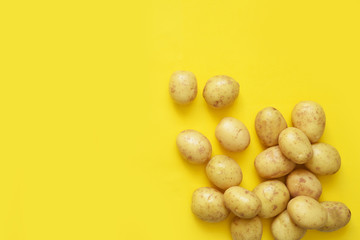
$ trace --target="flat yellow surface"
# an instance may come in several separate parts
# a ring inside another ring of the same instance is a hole
[[[222,223],[214,224],[202,222],[192,215],[190,208],[191,194],[195,188],[211,185],[205,175],[204,166],[194,166],[181,159],[175,144],[176,134],[191,127],[207,135],[213,146],[213,154],[228,154],[240,164],[245,175],[241,186],[252,189],[261,181],[253,166],[254,157],[262,150],[254,130],[255,114],[264,107],[271,106],[278,108],[290,124],[290,114],[294,105],[301,100],[313,100],[319,102],[326,112],[327,124],[321,142],[329,143],[338,149],[342,158],[342,168],[334,175],[319,178],[324,186],[321,200],[336,200],[345,202],[352,211],[352,220],[345,228],[333,233],[308,231],[304,239],[360,239],[360,153],[359,149],[360,57],[360,2],[356,0],[330,1],[289,1],[197,0],[109,1],[0,1],[0,240],[41,240],[186,239],[231,239],[229,228],[231,217]],[[230,75],[240,83],[240,96],[229,109],[211,110],[200,95],[207,79],[218,74]],[[225,116],[236,117],[245,123],[251,134],[251,145],[243,153],[230,153],[221,148],[213,135],[216,124]],[[199,94],[190,106],[179,106],[173,103],[168,93],[168,80],[172,72],[179,69],[193,71],[198,79]],[[271,239],[270,220],[264,220],[264,239]]]

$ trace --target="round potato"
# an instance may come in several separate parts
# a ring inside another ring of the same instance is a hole
[[[288,175],[286,181],[286,185],[292,197],[301,196],[308,196],[318,200],[322,192],[322,186],[318,178],[312,173],[311,172],[304,169],[297,169]]]
[[[231,187],[225,191],[224,196],[225,206],[229,209],[237,216],[241,218],[245,218],[247,219],[255,217],[259,212],[261,209],[261,202],[259,198],[252,192],[244,188],[238,186],[235,186]]]
[[[341,158],[339,152],[332,146],[328,144],[324,143],[317,143],[312,145],[313,152],[313,156],[312,157],[305,165],[309,170],[316,174],[321,175],[330,175],[335,173],[340,169],[341,165]]]
[[[285,210],[274,219],[271,225],[271,229],[272,235],[273,235],[275,240],[299,240],[305,235],[306,231],[306,229],[301,228],[294,223],[291,219],[287,211],[288,210]]]
[[[220,144],[227,150],[234,152],[239,152],[245,150],[248,146],[250,142],[250,135],[248,130],[244,124],[240,120],[230,117],[226,117],[221,120],[217,126],[215,131],[215,135]]]
[[[326,209],[328,216],[325,226],[317,230],[319,230],[325,232],[329,232],[337,230],[347,225],[351,218],[351,212],[347,206],[343,203],[334,201],[327,201],[319,203]]]
[[[269,180],[259,184],[253,191],[258,197],[261,200],[262,206],[258,216],[264,218],[270,218],[275,216],[285,210],[287,205],[290,198],[289,192],[284,183],[280,181],[276,180]]]
[[[256,170],[260,177],[265,178],[271,179],[272,178],[278,178],[286,175],[292,171],[295,168],[296,164],[285,157],[281,152],[279,147],[278,146],[274,146],[265,150],[256,156],[254,163]]]
[[[229,157],[224,155],[216,155],[209,161],[206,167],[206,173],[210,181],[215,185],[221,189],[225,190],[230,187],[239,185],[241,183],[243,176],[242,171],[240,167],[236,161]]]
[[[278,139],[280,132],[286,128],[287,128],[287,124],[284,118],[280,112],[275,108],[271,107],[267,107],[263,109],[256,115],[255,124],[255,129],[260,141],[265,147],[269,147],[274,146],[278,144]]]
[[[239,83],[232,78],[228,76],[223,75],[219,75],[213,77],[208,80],[203,90],[203,96],[208,105],[214,108],[219,109],[228,106],[233,103],[239,94]]]
[[[324,111],[320,104],[312,101],[304,101],[297,103],[292,112],[292,122],[294,127],[298,128],[303,131],[312,143],[318,142],[324,131],[326,122],[326,119]]]
[[[302,228],[309,229],[318,229],[322,227],[326,224],[327,218],[327,212],[325,208],[316,200],[310,197],[306,196],[297,196],[289,201],[287,208],[288,213],[295,224]]]
[[[176,142],[177,146],[182,157],[191,163],[197,164],[201,164],[207,162],[211,157],[212,151],[212,147],[210,142],[204,135],[197,131],[189,129],[190,130],[185,130],[179,133],[177,137]]]
[[[204,221],[209,222],[219,222],[225,219],[229,214],[229,210],[225,207],[223,195],[221,192],[213,188],[207,187],[202,187],[195,190],[192,196],[192,201],[191,208],[193,213],[199,218]]]
[[[261,240],[263,231],[263,228],[262,223],[259,217],[257,217],[250,219],[243,219],[236,217],[232,220],[230,229],[232,237],[233,240]]]
[[[285,129],[280,133],[279,138],[279,146],[282,153],[289,159],[298,164],[303,164],[307,162],[312,156],[313,152],[310,141],[307,137],[302,131],[294,127],[290,127]]]
[[[170,96],[172,97],[174,101],[180,104],[187,104],[191,102],[196,98],[197,92],[197,81],[195,76],[192,72],[186,71],[175,71],[171,76],[170,78],[169,87]]]

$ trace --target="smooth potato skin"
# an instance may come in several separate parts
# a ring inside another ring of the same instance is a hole
[[[239,83],[232,78],[228,76],[224,75],[218,75],[209,79],[206,84],[203,90],[203,96],[208,105],[216,109],[223,108],[232,104],[239,95]]]
[[[321,228],[317,230],[325,232],[330,232],[335,231],[347,225],[351,218],[351,212],[347,206],[344,203],[335,201],[327,201],[319,203],[327,210],[328,216],[326,224]]]
[[[176,103],[181,104],[187,104],[191,102],[196,98],[197,94],[197,81],[195,76],[192,72],[186,71],[176,71],[171,75],[169,85],[169,91],[170,95]]]
[[[273,235],[275,240],[300,240],[306,233],[306,229],[301,228],[294,223],[291,219],[287,211],[288,210],[285,210],[274,219],[271,225],[271,229],[272,235]]]
[[[259,217],[257,217],[250,219],[243,219],[236,217],[232,220],[231,224],[230,229],[232,237],[232,240],[261,240],[263,231],[263,226],[261,221]]]
[[[319,180],[314,174],[307,170],[303,169],[297,169],[290,173],[287,177],[286,181],[286,185],[292,197],[301,196],[308,196],[318,200],[320,196],[322,193],[322,186]]]
[[[313,154],[312,158],[304,165],[312,172],[319,175],[329,175],[334,174],[340,169],[341,165],[341,158],[339,152],[334,147],[329,144],[323,143],[314,143],[316,144],[312,144]]]

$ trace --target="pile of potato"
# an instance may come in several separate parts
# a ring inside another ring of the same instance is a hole
[[[225,220],[231,211],[235,216],[231,224],[231,235],[234,240],[251,239],[261,239],[263,230],[261,218],[274,218],[271,227],[271,232],[276,240],[292,240],[301,239],[309,228],[327,232],[334,231],[344,226],[350,221],[351,213],[347,206],[343,203],[335,201],[318,202],[319,197],[322,193],[322,185],[316,175],[328,175],[336,173],[341,165],[341,159],[337,150],[331,145],[318,142],[324,131],[326,120],[324,110],[318,103],[310,101],[302,101],[295,105],[291,117],[293,127],[288,127],[284,118],[278,110],[272,107],[266,107],[259,112],[255,119],[255,130],[260,141],[266,149],[257,155],[254,162],[255,168],[259,176],[267,180],[261,183],[251,191],[239,186],[243,178],[243,174],[241,168],[235,160],[225,155],[216,155],[212,157],[212,147],[210,141],[200,132],[193,130],[185,130],[178,134],[176,141],[177,146],[182,157],[191,163],[198,164],[206,164],[206,176],[218,188],[202,187],[194,191],[191,206],[192,212],[199,218],[208,222],[217,222]],[[248,129],[240,120],[230,117],[225,117],[220,121],[215,130],[215,135],[221,146],[229,151],[238,152],[245,150],[250,143],[250,135]],[[217,109],[232,105],[239,93],[239,84],[231,77],[220,75],[208,80],[203,91],[203,97],[210,106]],[[179,104],[187,104],[194,100],[197,94],[197,82],[194,74],[186,71],[177,71],[170,77],[169,92],[173,99]],[[277,178],[286,176],[285,183]]]

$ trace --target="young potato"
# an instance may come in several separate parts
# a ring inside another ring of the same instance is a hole
[[[326,122],[326,119],[324,111],[320,104],[312,101],[302,101],[297,104],[294,108],[292,112],[292,122],[294,127],[298,128],[303,131],[312,143],[318,142],[324,131]]]
[[[289,201],[287,208],[288,213],[295,224],[302,228],[309,229],[318,229],[322,227],[326,224],[327,218],[327,212],[325,208],[316,200],[310,197],[306,196],[297,196]]]
[[[224,196],[225,206],[229,209],[237,216],[241,218],[247,218],[245,219],[253,218],[258,214],[261,209],[261,202],[259,198],[252,192],[244,188],[238,186],[235,186],[231,187],[225,191]]]
[[[243,176],[242,171],[240,167],[236,161],[229,157],[224,155],[216,155],[209,161],[206,167],[206,173],[210,181],[215,185],[221,189],[225,190],[230,187],[239,185],[241,183]]]
[[[214,108],[219,109],[228,106],[233,103],[239,94],[239,83],[232,78],[228,76],[222,75],[218,75],[209,79],[206,84],[203,90],[203,96],[208,105]]]
[[[263,228],[262,223],[259,217],[257,217],[250,219],[243,219],[236,217],[232,220],[230,229],[232,237],[233,240],[261,240],[263,231]]]
[[[288,210],[285,210],[274,219],[271,225],[271,229],[272,235],[273,235],[275,240],[300,240],[305,235],[306,231],[306,229],[301,228],[294,223],[291,219],[287,211]]]
[[[190,130],[185,130],[179,133],[176,140],[176,143],[182,157],[191,163],[197,164],[201,164],[207,162],[211,157],[212,151],[212,147],[210,142],[204,135],[197,131],[189,129]]]
[[[285,129],[280,133],[279,138],[279,146],[282,153],[289,159],[298,164],[303,164],[307,162],[312,156],[313,152],[310,141],[307,137],[302,131],[294,127],[290,127]]]
[[[240,120],[230,117],[226,117],[221,120],[217,126],[215,131],[215,135],[219,142],[226,150],[234,152],[239,152],[245,150],[248,146],[250,142],[250,135],[248,130],[244,124]]]
[[[196,98],[197,92],[197,81],[195,76],[192,72],[186,71],[176,71],[170,76],[169,89],[170,95],[176,103],[181,104],[187,104],[191,102]]]
[[[322,186],[318,178],[312,173],[311,172],[304,169],[299,169],[295,170],[287,176],[286,183],[288,189],[292,197],[301,196],[308,196],[318,200],[320,196],[322,193]]]
[[[194,191],[192,197],[192,201],[191,208],[193,213],[199,218],[204,221],[209,222],[219,222],[225,219],[229,214],[229,210],[225,207],[223,195],[221,192],[213,188],[207,187],[201,187]]]
[[[259,184],[253,191],[258,197],[261,200],[262,206],[258,216],[264,218],[270,218],[275,216],[285,210],[287,205],[290,198],[289,192],[284,183],[280,181],[276,180],[269,180]]]
[[[255,129],[260,141],[265,147],[269,147],[274,146],[278,144],[278,139],[280,132],[286,128],[287,128],[287,124],[284,118],[280,112],[275,108],[271,107],[267,107],[263,109],[256,115],[255,124]]]
[[[272,178],[278,178],[286,175],[292,171],[295,168],[296,164],[285,157],[281,152],[279,147],[278,146],[274,146],[265,150],[256,156],[254,163],[256,170],[260,177],[265,178],[271,179]]]
[[[347,225],[351,218],[351,212],[347,206],[343,203],[334,201],[327,201],[319,203],[326,209],[328,216],[326,224],[321,228],[317,230],[321,231],[326,232],[331,232],[339,229]]]
[[[328,144],[324,143],[317,143],[312,145],[313,152],[313,156],[312,157],[305,165],[309,170],[316,174],[321,175],[330,175],[335,173],[340,169],[341,163],[341,158],[339,152],[332,146]]]

